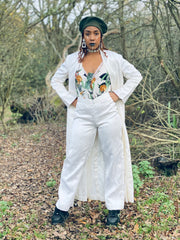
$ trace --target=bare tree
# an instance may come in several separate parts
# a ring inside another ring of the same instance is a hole
[[[0,23],[0,57],[1,55],[0,62],[0,106],[1,104],[0,118],[3,124],[5,130],[5,125],[4,118],[5,110],[8,104],[9,97],[10,97],[13,84],[17,74],[19,70],[20,61],[23,49],[24,31],[24,25],[19,15],[16,14],[20,7],[20,1],[15,1],[14,4],[8,3],[1,3],[0,7],[2,12]]]
[[[157,52],[157,57],[163,69],[167,75],[168,75],[172,82],[179,96],[180,94],[180,64],[179,60],[180,50],[180,41],[176,39],[174,39],[175,35],[174,37],[172,29],[173,27],[173,22],[171,17],[173,14],[173,17],[175,21],[177,26],[179,27],[179,25],[176,17],[177,17],[174,13],[174,7],[172,6],[172,2],[163,0],[159,1],[155,1],[151,0],[150,3],[151,3],[152,13],[152,26]],[[176,12],[178,16],[179,15],[178,8],[176,8]],[[175,36],[180,36],[180,33]],[[170,12],[169,14],[169,10],[171,10]]]

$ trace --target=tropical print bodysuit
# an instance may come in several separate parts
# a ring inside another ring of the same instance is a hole
[[[101,95],[106,92],[111,91],[111,84],[110,77],[105,68],[103,63],[103,61],[97,69],[95,73],[86,73],[81,62],[79,69],[76,71],[75,76],[75,82],[77,94],[78,96],[82,96],[85,98],[93,99]]]

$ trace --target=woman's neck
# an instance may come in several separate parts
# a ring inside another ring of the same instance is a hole
[[[87,47],[87,52],[91,53],[95,53],[100,51],[100,48],[96,49],[88,49]]]
[[[100,55],[100,51],[96,51],[98,52],[87,52],[86,56],[91,56],[95,57]]]

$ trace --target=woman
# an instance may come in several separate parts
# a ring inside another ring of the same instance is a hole
[[[52,219],[52,224],[63,223],[69,215],[68,210],[73,204],[75,198],[84,201],[88,199],[105,201],[106,206],[109,211],[107,218],[107,225],[116,225],[119,221],[119,216],[120,210],[124,208],[124,202],[133,202],[133,182],[131,161],[128,138],[125,123],[125,114],[124,105],[128,98],[142,79],[141,74],[128,62],[121,55],[105,49],[102,39],[103,34],[107,31],[107,26],[101,18],[93,17],[86,17],[80,21],[79,29],[82,34],[82,43],[79,51],[67,56],[66,60],[57,71],[52,79],[51,84],[67,107],[67,140],[66,157],[62,170],[59,191],[59,196]],[[69,90],[64,87],[64,81],[69,78]],[[124,76],[128,80],[124,83]]]

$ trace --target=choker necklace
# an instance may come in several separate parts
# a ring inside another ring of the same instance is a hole
[[[98,52],[100,51],[100,48],[96,49],[88,49],[87,47],[87,51],[91,53]]]

